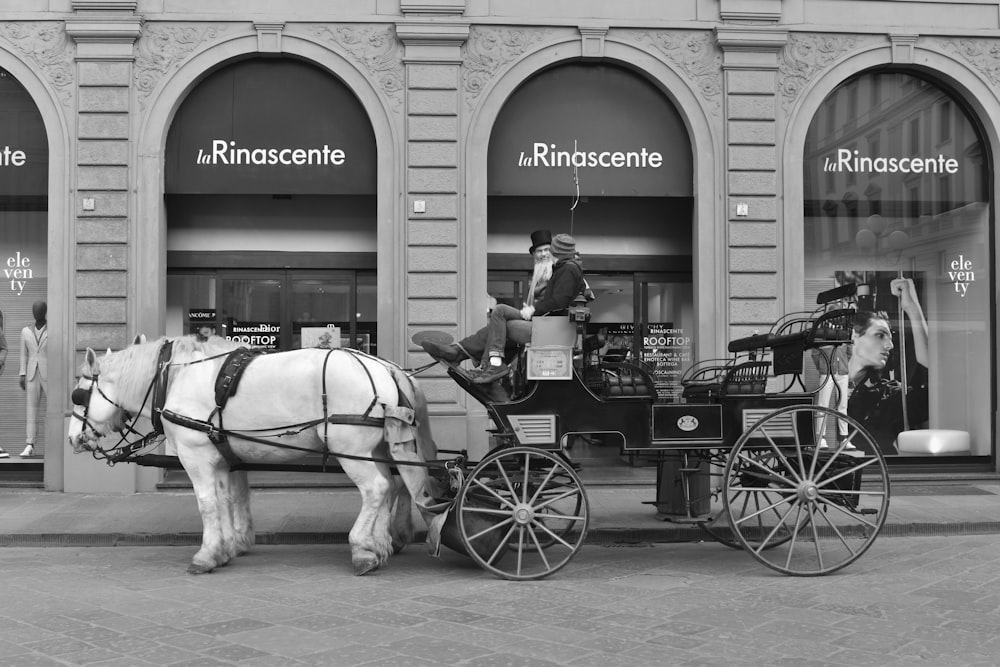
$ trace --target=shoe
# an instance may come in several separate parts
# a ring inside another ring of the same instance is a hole
[[[29,444],[21,451],[19,456],[22,458],[26,457],[30,457],[34,455],[34,450],[33,445]]]
[[[6,451],[1,448],[0,449],[0,458],[8,458],[11,456]]]
[[[819,446],[822,450],[828,448],[828,444],[826,439],[825,438],[821,438]]]
[[[510,372],[510,368],[504,363],[497,365],[488,365],[477,373],[473,375],[472,382],[476,384],[486,384],[505,378]]]
[[[431,341],[423,341],[420,346],[434,358],[456,363],[461,361],[467,357],[461,349],[454,345],[444,345]]]

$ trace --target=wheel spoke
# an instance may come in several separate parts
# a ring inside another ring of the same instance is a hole
[[[468,536],[469,541],[477,539],[485,535],[500,529],[513,523],[513,517],[497,524],[493,524],[474,534]]]
[[[570,544],[564,540],[563,540],[561,536],[555,533],[542,523],[536,520],[531,524],[537,526],[541,530],[545,532],[551,539],[559,543],[568,548],[572,548]]]
[[[544,565],[545,570],[550,570],[552,569],[547,557],[546,558],[545,550],[540,543],[534,531],[529,527],[525,527],[533,542],[537,553],[538,553]],[[557,537],[556,538],[566,546],[570,546]]]
[[[823,516],[824,520],[837,537],[842,546],[850,552],[852,556],[856,553],[855,549],[850,544],[844,536],[837,525],[827,516],[825,512],[819,513]]]
[[[506,549],[506,544],[516,528],[516,524],[512,524],[504,537],[498,544],[490,556],[486,561],[488,564],[492,565]],[[470,543],[473,538],[468,538]]]
[[[781,449],[774,441],[762,426],[761,430],[771,449],[774,453],[781,461],[785,469],[789,471],[794,477],[795,471],[785,456]],[[796,482],[801,481],[801,478],[797,478]],[[793,431],[794,429],[794,423],[793,425]]]
[[[753,550],[757,553],[765,549],[770,539],[774,537],[778,530],[783,527],[788,516],[797,506],[801,510],[799,504],[793,501],[789,506],[788,510],[785,514],[781,516],[779,520],[775,525],[767,536],[761,540],[761,544],[757,549]],[[794,540],[797,532],[793,533],[792,540],[794,544]]]
[[[791,480],[781,474],[776,470],[763,464],[754,457],[740,453],[739,460],[755,467],[767,474],[768,477],[783,482],[786,486],[793,487],[802,480]],[[785,465],[788,469],[787,460],[784,460]]]
[[[556,469],[554,465],[549,470],[545,477],[538,485],[530,501],[529,501],[526,496],[524,502],[534,505],[538,497],[554,475]],[[526,481],[525,488],[527,485],[527,479]],[[524,490],[527,491],[527,488]]]

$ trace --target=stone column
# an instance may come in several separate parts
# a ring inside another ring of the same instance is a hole
[[[75,213],[75,302],[73,307],[75,331],[70,338],[78,351],[91,347],[97,350],[119,349],[128,344],[128,290],[129,254],[128,219],[131,211],[132,155],[130,140],[130,87],[134,45],[143,25],[134,0],[73,0],[74,15],[66,20],[66,33],[77,43],[77,108],[74,182],[70,190],[71,206]],[[129,465],[114,468],[74,465],[67,446],[63,480],[65,491],[135,492],[138,474]]]
[[[404,63],[406,74],[406,239],[405,272],[407,340],[413,332],[425,329],[439,329],[458,335],[463,312],[467,305],[464,290],[466,268],[462,264],[463,229],[458,216],[464,187],[460,164],[459,86],[462,60],[461,49],[469,34],[469,25],[463,22],[428,21],[424,17],[397,23],[396,32],[405,48]],[[421,375],[421,383],[436,413],[462,413],[458,387],[440,371]],[[434,418],[435,435],[439,442],[455,444],[465,439],[464,421]],[[408,366],[428,359],[411,344]]]
[[[75,338],[77,350],[119,348],[127,344],[128,217],[130,212],[130,86],[134,43],[141,31],[141,18],[133,13],[137,2],[120,0],[74,0],[76,15],[66,20],[66,31],[77,43],[77,93],[78,105],[76,157],[76,191],[73,203],[76,211],[76,269]]]
[[[787,31],[766,25],[723,25],[716,30],[718,42],[723,49],[724,93],[726,128],[727,219],[730,338],[744,336],[755,330],[767,331],[784,310],[779,282],[782,272],[782,249],[778,243],[779,160],[776,137],[778,55],[787,40]]]

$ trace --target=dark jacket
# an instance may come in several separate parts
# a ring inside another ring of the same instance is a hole
[[[541,296],[534,304],[536,316],[552,314],[559,314],[570,306],[576,297],[584,291],[584,282],[582,266],[580,260],[575,258],[561,259],[554,265],[552,276]]]
[[[859,421],[866,429],[885,454],[898,454],[894,441],[904,427],[902,407],[902,389],[899,382],[885,379],[869,379],[856,387],[851,394],[848,403],[848,415]],[[928,369],[919,363],[911,373],[906,397],[908,409],[909,425],[911,429],[926,428],[929,412],[928,393]]]

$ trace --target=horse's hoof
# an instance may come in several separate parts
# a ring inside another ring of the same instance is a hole
[[[211,566],[199,564],[192,562],[187,569],[187,573],[193,575],[204,574],[212,572],[214,568]]]
[[[378,568],[378,561],[373,557],[371,558],[359,558],[353,559],[354,572],[356,576],[361,576]]]

